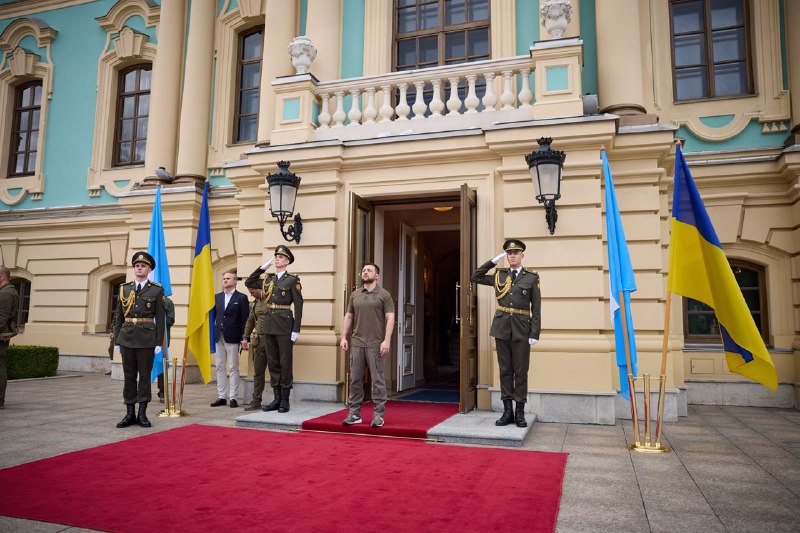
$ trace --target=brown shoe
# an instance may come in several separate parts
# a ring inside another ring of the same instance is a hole
[[[251,401],[249,404],[244,407],[244,411],[251,411],[260,410],[261,408],[261,402],[259,401],[260,402]]]

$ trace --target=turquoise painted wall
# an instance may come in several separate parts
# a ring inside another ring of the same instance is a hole
[[[782,147],[789,132],[762,133],[762,125],[757,121],[753,119],[743,131],[733,138],[718,142],[704,141],[693,134],[685,127],[680,127],[676,133],[676,137],[685,139],[684,151],[689,152],[695,152],[760,148],[767,148]],[[729,122],[727,115],[716,117],[704,117],[701,121],[708,126],[723,125]]]
[[[34,15],[59,32],[52,44],[51,54],[55,67],[53,97],[49,104],[44,162],[45,188],[42,200],[33,201],[28,197],[17,206],[8,206],[0,202],[0,210],[12,210],[80,205],[96,205],[116,203],[116,199],[103,190],[98,198],[90,198],[86,185],[86,177],[90,163],[94,129],[98,61],[105,42],[105,33],[94,18],[106,15],[114,4],[114,0],[100,0],[96,2],[44,12]],[[134,30],[147,35],[151,43],[156,41],[155,28],[146,28],[142,17],[129,18],[128,24]],[[14,19],[0,20],[0,31],[4,30]],[[24,44],[29,50],[31,42],[35,45],[33,38],[24,38]]]
[[[343,0],[341,68],[341,79],[363,76],[364,37],[365,11],[365,0]]]
[[[531,45],[540,39],[539,30],[538,0],[516,0],[515,13],[515,26],[516,40],[515,47],[517,55],[525,55],[529,54]]]
[[[298,35],[306,35],[306,30],[308,10],[308,5],[307,0],[301,0],[300,5],[300,11],[299,30]]]
[[[583,55],[582,84],[583,93],[598,94],[598,86],[597,51],[595,0],[580,0],[580,36],[583,41]]]

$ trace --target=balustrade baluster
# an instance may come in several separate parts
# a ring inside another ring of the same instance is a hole
[[[520,104],[519,108],[527,108],[532,107],[533,95],[530,89],[529,84],[530,68],[520,69],[521,83],[522,87],[519,93],[518,97]]]
[[[458,92],[459,77],[449,77],[450,91],[450,96],[447,102],[447,109],[449,110],[449,114],[459,114],[461,106],[461,101],[459,97]]]
[[[408,120],[408,115],[411,109],[408,105],[407,100],[407,90],[408,84],[404,82],[398,84],[399,93],[399,100],[398,104],[396,108],[397,116],[396,121],[401,121]]]
[[[503,81],[503,93],[501,94],[500,101],[503,104],[501,110],[514,109],[513,103],[514,104],[516,100],[512,87],[512,79],[513,71],[502,71]]]
[[[328,129],[332,118],[329,111],[329,107],[330,93],[325,93],[321,95],[322,101],[320,111],[318,118],[319,129]]]
[[[476,83],[477,75],[472,74],[466,76],[468,84],[468,92],[464,102],[466,108],[465,114],[477,113],[477,108],[480,102],[476,94]]]
[[[351,108],[347,116],[348,116],[349,122],[348,126],[358,126],[362,116],[362,113],[360,107],[360,89],[351,89],[350,94],[352,99],[351,104]]]
[[[412,107],[414,114],[413,120],[419,120],[424,118],[427,107],[424,101],[424,81],[418,81],[414,83],[415,87],[415,101]]]
[[[367,103],[365,107],[363,117],[364,119],[363,124],[373,124],[378,113],[375,104],[375,95],[376,89],[373,87],[371,87],[366,89],[367,95]]]
[[[494,86],[495,72],[484,73],[484,76],[486,87],[485,93],[482,99],[483,108],[483,112],[492,112],[496,111],[495,106],[497,102],[497,98],[494,92]]]
[[[442,112],[445,107],[444,103],[441,97],[441,80],[435,79],[430,81],[433,87],[433,94],[432,99],[429,105],[429,108],[431,112],[431,117],[438,117],[442,116]]]
[[[385,85],[381,87],[383,94],[383,99],[381,107],[379,111],[380,115],[379,122],[390,121],[394,114],[394,110],[391,101],[391,85]]]
[[[336,99],[336,109],[333,115],[334,123],[333,127],[343,127],[346,117],[344,110],[344,91],[338,91],[335,93]]]

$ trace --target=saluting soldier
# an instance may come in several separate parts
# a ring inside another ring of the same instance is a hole
[[[265,318],[264,335],[268,367],[270,375],[270,383],[276,397],[271,403],[261,408],[265,411],[277,411],[281,413],[289,412],[289,397],[293,384],[293,346],[298,338],[301,325],[303,305],[302,289],[299,277],[289,273],[286,269],[295,259],[288,246],[280,245],[275,249],[274,257],[251,274],[247,281],[260,279],[261,274],[274,264],[276,272],[265,276],[261,285],[267,309]]]
[[[131,261],[134,268],[135,280],[121,285],[112,336],[116,344],[120,346],[124,376],[123,398],[127,409],[126,416],[117,424],[117,428],[125,428],[135,423],[143,427],[152,427],[146,415],[147,404],[151,399],[151,384],[150,380],[154,356],[160,354],[164,338],[165,318],[165,307],[163,286],[148,279],[148,274],[157,266],[154,258],[146,252],[140,251],[134,254]],[[135,405],[139,403],[138,415],[135,414]]]
[[[254,370],[254,387],[253,396],[250,402],[243,410],[247,411],[261,410],[262,397],[265,386],[265,378],[267,370],[267,359],[264,336],[265,320],[268,308],[263,296],[262,281],[251,277],[246,280],[245,286],[250,294],[254,299],[244,329],[242,345],[244,350],[249,350]],[[277,393],[273,401],[277,406],[280,401],[280,395]]]
[[[526,427],[524,408],[527,396],[527,389],[530,354],[530,347],[538,343],[541,327],[540,309],[541,305],[540,282],[537,272],[521,267],[526,247],[521,240],[509,239],[503,245],[504,252],[478,267],[470,281],[494,287],[497,307],[489,334],[495,338],[500,375],[501,393],[504,409],[502,416],[494,423],[500,427],[515,422],[518,427]],[[486,274],[506,256],[510,268],[497,268],[493,276]],[[512,400],[516,402],[516,412],[513,411]]]

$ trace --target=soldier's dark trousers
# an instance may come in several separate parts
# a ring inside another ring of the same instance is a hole
[[[517,402],[525,402],[527,398],[528,375],[530,356],[530,346],[527,339],[520,342],[496,339],[496,345],[499,368],[501,388],[501,400],[513,400]]]
[[[151,401],[151,382],[150,378],[154,359],[154,348],[131,348],[120,346],[124,377],[123,399],[126,404],[131,404]]]
[[[7,384],[7,351],[10,341],[0,340],[0,406],[4,406],[5,396]]]
[[[265,385],[265,376],[267,368],[267,357],[263,345],[253,346],[251,344],[250,349],[253,358],[254,380],[254,385],[253,400],[261,401]]]
[[[270,386],[273,388],[280,387],[286,389],[291,389],[293,382],[293,346],[290,335],[265,335],[267,360],[270,376]]]

